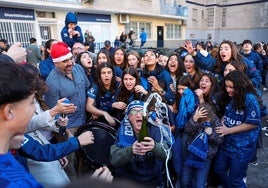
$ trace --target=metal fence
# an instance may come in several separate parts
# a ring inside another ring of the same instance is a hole
[[[83,4],[83,0],[32,0],[32,2],[37,3],[41,3],[45,2],[50,3],[58,3],[62,4],[64,4],[62,3],[67,4],[81,5]]]

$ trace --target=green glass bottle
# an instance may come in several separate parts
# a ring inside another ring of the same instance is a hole
[[[147,123],[147,116],[143,116],[142,126],[140,132],[138,136],[138,142],[144,141],[144,137],[148,137],[149,135]]]

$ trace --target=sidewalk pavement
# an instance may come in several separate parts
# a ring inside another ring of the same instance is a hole
[[[247,175],[247,184],[248,188],[267,188],[268,186],[268,137],[264,135],[264,133],[268,133],[268,131],[262,131],[263,147],[262,149],[258,149],[258,165],[255,166],[251,164],[249,164]],[[267,107],[268,109],[268,91],[264,91],[263,94],[263,100]],[[267,125],[268,127],[268,121],[267,123],[268,116],[262,118],[262,125],[263,127]]]

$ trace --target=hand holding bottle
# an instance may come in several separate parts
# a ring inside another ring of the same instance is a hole
[[[66,128],[67,124],[64,126],[60,125],[59,127],[59,131],[60,135],[65,136],[67,135],[66,130]],[[63,102],[64,105],[70,104],[70,103],[69,99],[65,98]],[[68,121],[68,118],[65,113],[62,113],[61,116],[62,120],[67,119]]]
[[[148,152],[153,150],[155,146],[155,144],[154,140],[150,137],[144,137],[144,141],[140,142],[136,141],[136,143],[135,141],[132,147],[133,153],[133,154],[140,155],[144,155]]]

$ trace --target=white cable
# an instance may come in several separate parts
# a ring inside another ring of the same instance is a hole
[[[155,105],[155,111],[159,119],[157,122],[153,121],[153,119],[149,117],[148,120],[151,124],[158,127],[160,131],[161,137],[160,143],[166,155],[165,165],[167,180],[167,184],[168,182],[171,186],[171,188],[174,188],[170,177],[168,166],[168,162],[170,154],[173,141],[172,137],[173,138],[170,127],[169,126],[169,121],[167,105],[166,104],[162,102],[162,99],[160,95],[156,93],[152,93],[148,98],[145,103],[146,104],[146,108],[144,109],[147,109],[147,107],[150,103],[153,98],[157,99],[154,105]],[[164,146],[163,142],[164,138],[170,143],[170,147],[166,149]],[[166,122],[167,122],[167,124],[163,123]]]

